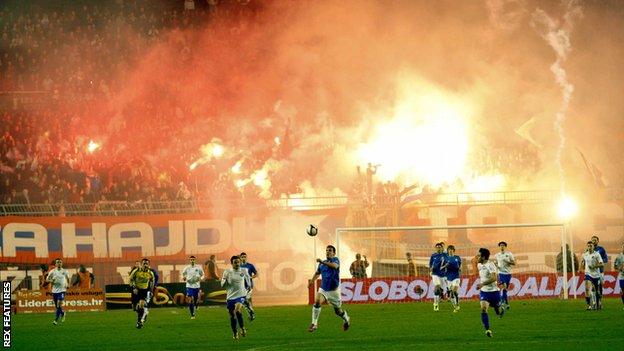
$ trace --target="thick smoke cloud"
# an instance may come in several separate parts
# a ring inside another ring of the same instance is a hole
[[[268,161],[267,172],[274,183],[289,177],[318,193],[347,191],[355,170],[354,150],[371,136],[376,120],[391,118],[402,80],[413,78],[469,102],[475,108],[470,118],[470,152],[495,148],[506,150],[535,147],[512,131],[531,118],[536,118],[532,134],[542,148],[533,150],[539,157],[539,168],[530,179],[514,183],[521,188],[559,188],[557,157],[558,136],[553,124],[562,101],[561,90],[549,69],[557,55],[531,25],[536,9],[561,22],[567,5],[532,1],[355,1],[283,1],[251,2],[248,9],[239,15],[222,18],[216,15],[203,26],[161,33],[161,38],[138,49],[133,65],[112,80],[122,89],[93,107],[89,114],[109,123],[98,132],[114,146],[144,150],[155,163],[176,156],[175,166],[187,166],[199,158],[198,148],[216,138],[222,140],[234,161],[266,154],[260,164],[243,163],[243,167],[261,168]],[[624,137],[624,101],[619,94],[624,69],[621,65],[624,10],[619,2],[590,2],[582,5],[584,16],[577,19],[569,35],[569,52],[563,66],[574,88],[563,133],[568,140],[561,159],[572,187],[583,183],[586,172],[575,148],[579,148],[604,171],[613,186],[622,180],[621,153]],[[178,123],[173,134],[164,134],[158,143],[140,137],[142,124]],[[279,156],[275,154],[273,140],[277,136],[290,147]],[[116,136],[122,131],[131,131],[134,140],[121,140]]]

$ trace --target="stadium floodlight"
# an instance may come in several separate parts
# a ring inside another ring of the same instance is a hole
[[[339,256],[343,260],[357,252],[366,254],[371,262],[371,276],[376,277],[406,276],[406,258],[407,253],[421,269],[427,266],[434,245],[429,241],[411,235],[418,232],[437,237],[450,239],[439,239],[456,246],[458,254],[469,264],[479,247],[489,247],[493,257],[496,253],[498,240],[509,243],[509,248],[520,262],[514,269],[519,275],[539,274],[559,276],[561,291],[564,299],[568,299],[567,254],[566,246],[567,238],[567,225],[563,222],[551,223],[528,223],[428,226],[367,227],[335,228],[335,245]],[[558,273],[557,264],[559,251],[561,254],[562,271]],[[464,236],[462,242],[450,242],[451,238]],[[578,279],[572,271],[572,283]],[[417,271],[416,275],[429,275]],[[573,291],[576,298],[576,285]],[[464,267],[464,275],[468,267]]]

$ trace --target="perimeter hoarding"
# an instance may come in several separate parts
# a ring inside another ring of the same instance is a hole
[[[65,293],[65,299],[63,302],[63,309],[68,312],[101,311],[105,311],[104,296],[103,290],[98,289],[70,290]],[[51,292],[46,290],[37,290],[33,291],[25,290],[19,290],[16,294],[16,313],[55,313],[55,307]]]

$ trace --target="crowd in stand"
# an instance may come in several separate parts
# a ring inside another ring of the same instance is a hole
[[[247,0],[169,1],[133,1],[121,0],[103,3],[97,1],[81,0],[69,6],[51,2],[9,1],[0,6],[0,92],[10,92],[13,97],[24,95],[40,103],[19,104],[8,102],[0,96],[0,204],[42,204],[124,202],[130,203],[184,201],[196,198],[258,198],[260,190],[257,186],[239,186],[233,174],[227,171],[237,159],[232,159],[228,165],[209,165],[189,170],[189,165],[200,156],[197,151],[206,140],[197,140],[196,135],[210,135],[212,130],[225,130],[223,119],[204,119],[200,127],[196,122],[201,118],[191,106],[162,95],[168,93],[155,90],[143,98],[125,103],[123,110],[117,111],[109,106],[124,88],[121,77],[127,76],[149,49],[164,39],[166,33],[195,28],[205,28],[213,18],[237,18],[253,10],[254,2]],[[405,189],[396,182],[379,182],[375,175],[379,165],[368,164],[363,170],[358,167],[350,196],[367,207],[397,205]],[[269,158],[278,159],[289,150],[289,121],[281,129],[282,144],[272,145],[275,129],[257,137],[266,145],[243,156],[247,170],[260,169]],[[512,164],[535,169],[537,157],[529,152],[513,153],[505,150],[488,154],[477,168],[503,172]],[[306,176],[283,172],[271,174],[273,197],[301,192],[299,185]],[[183,59],[194,49],[181,38],[177,56]],[[106,135],[106,147],[89,149],[93,136]],[[235,37],[241,30],[234,19],[230,34]],[[144,116],[153,116],[159,123],[146,123]],[[423,194],[432,191],[425,184]]]
[[[120,1],[105,3],[84,0],[68,7],[60,4],[29,2],[6,2],[0,10],[0,92],[24,93],[42,103],[23,106],[2,101],[0,116],[0,203],[10,204],[55,203],[94,203],[100,201],[159,201],[188,200],[197,195],[199,181],[211,190],[226,196],[240,194],[232,184],[206,170],[191,175],[188,171],[189,158],[195,157],[201,143],[181,137],[167,159],[152,160],[140,155],[146,145],[155,150],[171,147],[159,136],[175,134],[184,124],[188,113],[174,104],[155,106],[138,102],[128,107],[137,116],[127,118],[116,115],[109,124],[99,121],[102,102],[123,88],[115,77],[124,76],[140,55],[157,41],[161,32],[179,29],[191,29],[209,20],[211,16],[230,16],[244,10],[249,0],[209,1],[185,1],[183,6],[178,2]],[[107,142],[116,148],[86,151],[91,140],[86,135],[100,134],[98,128],[114,128]],[[139,116],[172,114],[178,118],[163,119],[163,123],[144,124]],[[189,47],[181,47],[181,55]],[[158,163],[169,166],[165,170]]]

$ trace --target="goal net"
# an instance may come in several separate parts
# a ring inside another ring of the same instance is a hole
[[[496,261],[495,255],[501,251],[497,243],[503,241],[507,243],[507,250],[514,255],[516,264],[512,269],[512,277],[508,289],[509,299],[522,298],[566,297],[582,292],[582,280],[577,277],[579,258],[571,255],[574,249],[565,250],[567,239],[566,226],[561,223],[535,223],[531,224],[505,224],[393,227],[338,228],[335,235],[337,254],[341,261],[342,294],[343,301],[351,303],[402,302],[420,301],[432,299],[434,295],[433,283],[429,273],[429,261],[436,243],[443,242],[445,246],[453,245],[462,262],[461,269],[460,299],[479,299],[477,262],[474,258],[480,247],[488,248],[491,252],[490,261]],[[362,261],[355,261],[358,253]],[[365,267],[365,277],[360,276]]]

